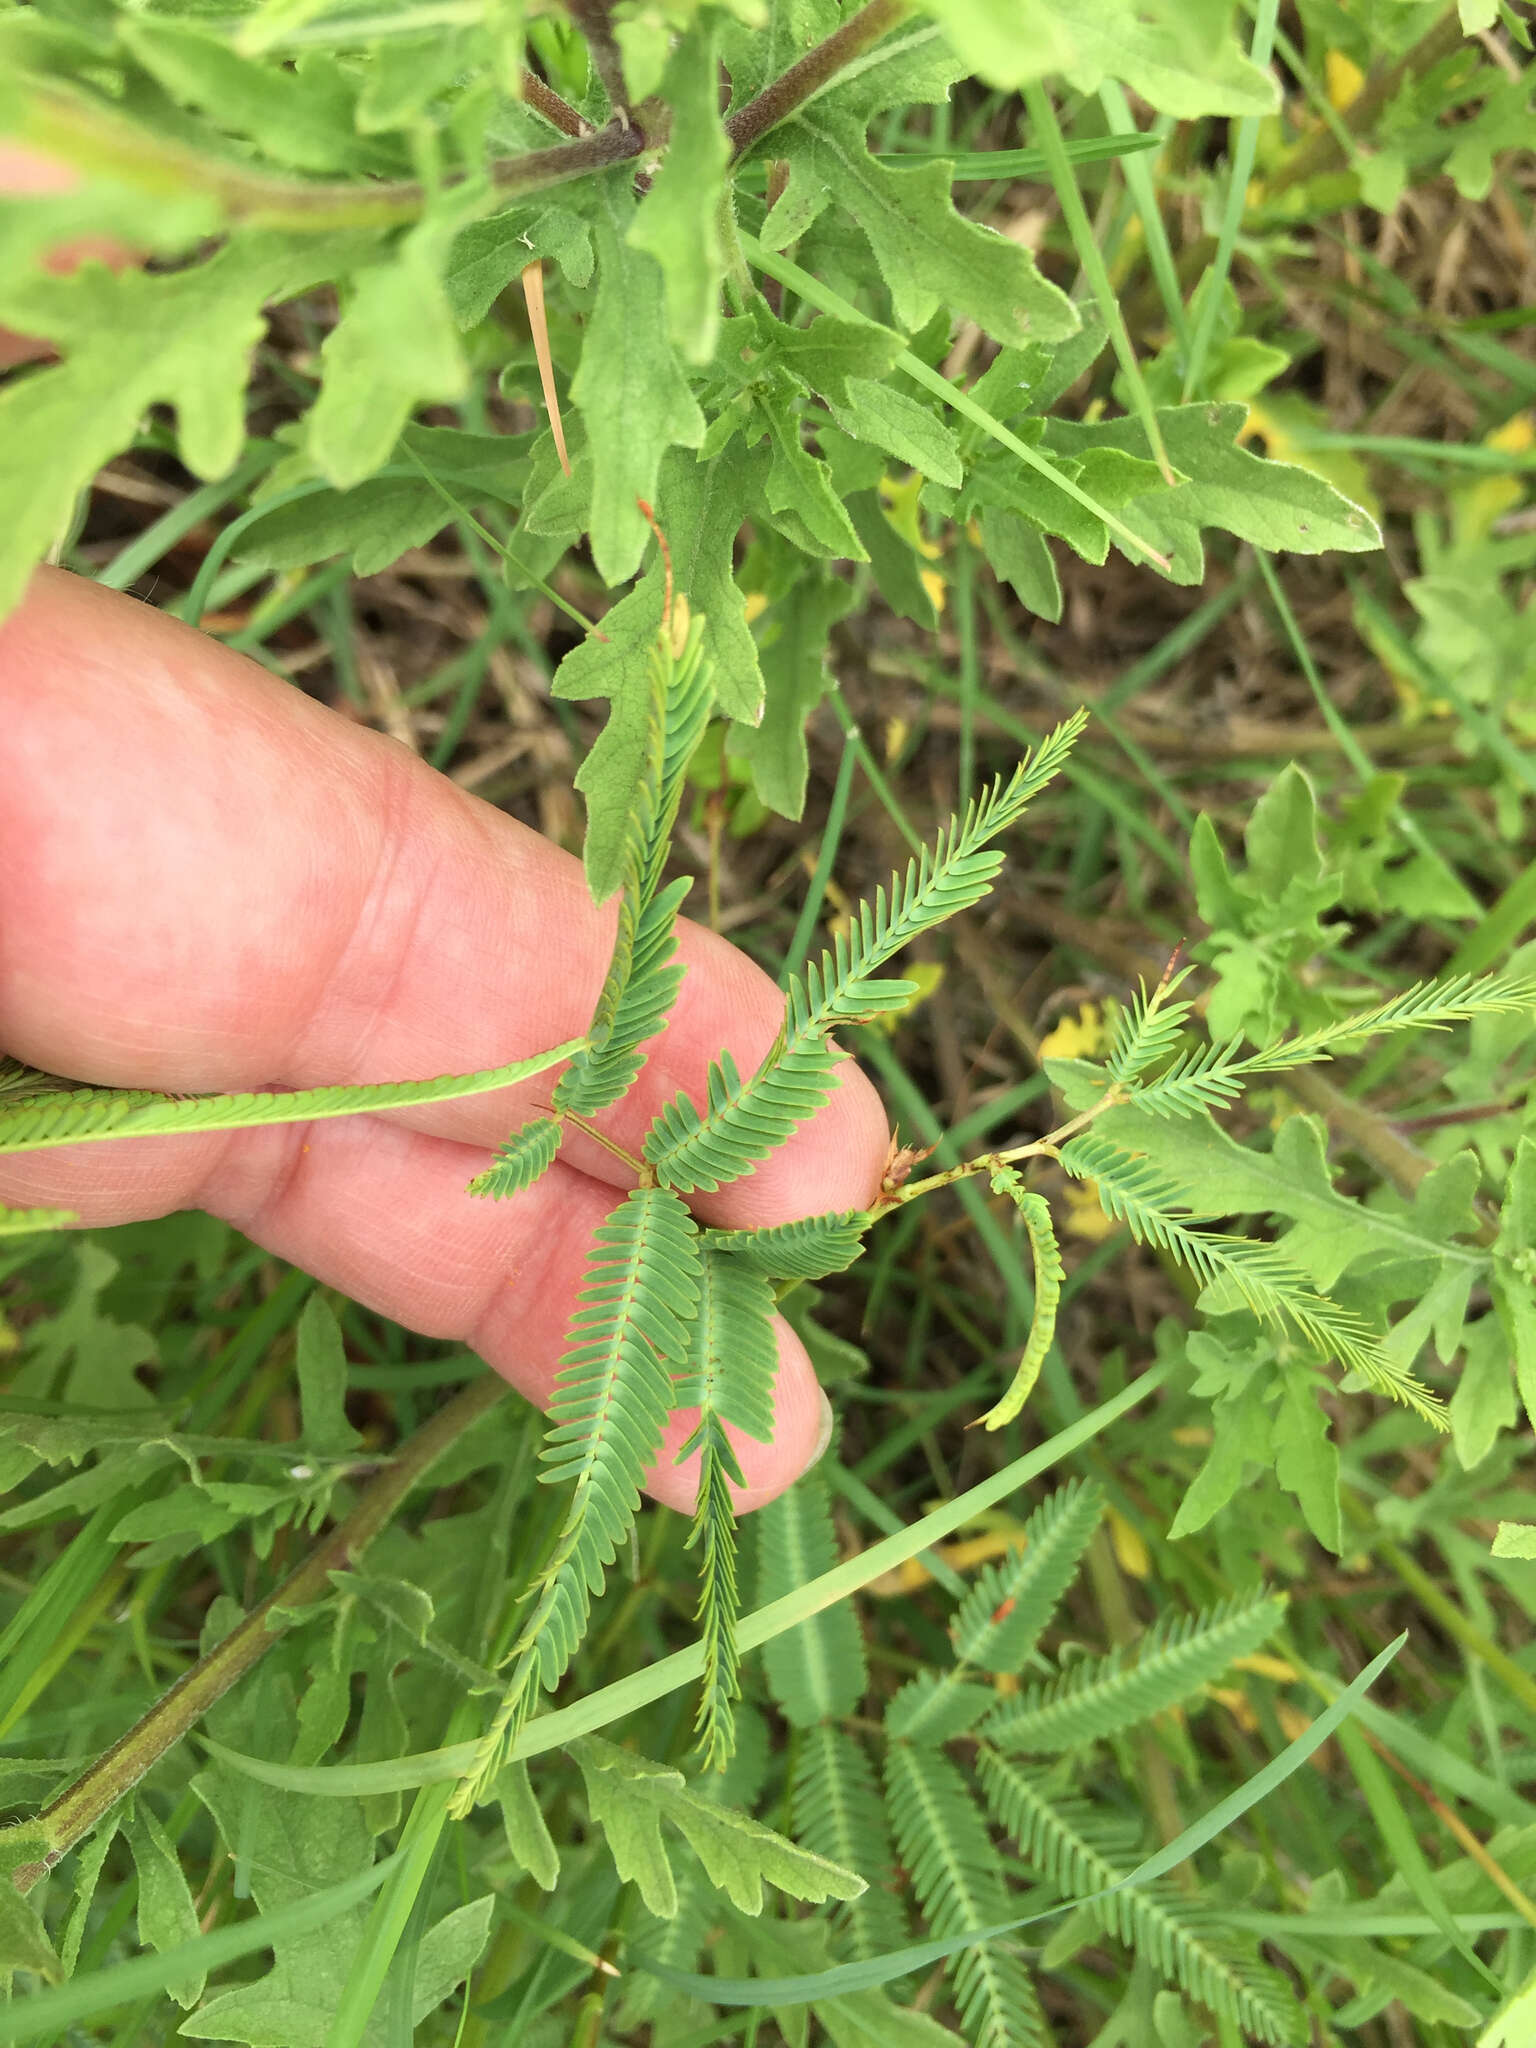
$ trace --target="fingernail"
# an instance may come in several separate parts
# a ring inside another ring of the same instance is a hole
[[[835,1415],[825,1389],[819,1389],[820,1419],[813,1453],[806,1470],[810,1469],[820,1462],[830,1447],[835,1425]]]

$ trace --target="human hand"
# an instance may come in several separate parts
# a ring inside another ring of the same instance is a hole
[[[615,908],[593,908],[577,861],[429,768],[391,739],[356,726],[187,626],[64,572],[43,570],[0,634],[0,1047],[29,1063],[93,1083],[191,1093],[419,1078],[507,1063],[585,1030],[606,966]],[[204,1207],[353,1298],[430,1336],[465,1341],[532,1401],[547,1405],[593,1228],[614,1205],[623,1167],[593,1140],[571,1131],[553,1171],[510,1203],[471,1200],[464,1189],[497,1142],[548,1098],[551,1074],[491,1096],[339,1121],[70,1148],[0,1161],[0,1203],[66,1206],[96,1226]],[[633,1151],[656,1109],[678,1089],[699,1090],[708,1060],[725,1045],[748,1070],[773,1042],[783,1002],[767,976],[721,938],[681,925],[682,995],[634,1089],[598,1122]],[[828,1107],[754,1174],[695,1205],[704,1220],[745,1227],[869,1203],[877,1189],[888,1133],[874,1090],[850,1061]],[[782,1492],[824,1446],[830,1416],[801,1343],[782,1322],[773,1444],[738,1439],[748,1509]],[[692,1506],[693,1472],[670,1463],[690,1424],[674,1417],[649,1490],[671,1506]]]

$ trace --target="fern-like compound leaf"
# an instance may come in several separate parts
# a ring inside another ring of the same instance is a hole
[[[571,1342],[556,1382],[541,1476],[549,1484],[571,1483],[575,1490],[561,1539],[577,1579],[595,1593],[639,1506],[640,1481],[658,1446],[673,1392],[672,1376],[687,1367],[688,1333],[699,1303],[697,1232],[683,1204],[667,1190],[639,1188],[596,1231],[584,1287],[571,1321]]]
[[[0,1101],[27,1099],[50,1092],[75,1090],[79,1084],[44,1069],[35,1068],[9,1055],[0,1054]]]
[[[985,1568],[959,1604],[952,1628],[958,1661],[997,1673],[1017,1672],[1032,1653],[1088,1548],[1104,1511],[1104,1496],[1092,1482],[1072,1482],[1053,1493],[1029,1518],[1023,1530],[1023,1547],[1014,1555]]]
[[[1043,1197],[1026,1189],[1017,1170],[1001,1164],[990,1174],[993,1191],[1007,1196],[1019,1212],[1030,1244],[1034,1274],[1034,1310],[1026,1344],[1012,1381],[1000,1400],[980,1420],[992,1432],[1017,1417],[1032,1393],[1053,1339],[1065,1271],[1047,1203]]]
[[[599,1005],[589,1044],[576,1055],[554,1094],[555,1107],[586,1117],[622,1098],[640,1071],[646,1058],[642,1048],[664,1028],[680,987],[683,969],[674,963],[676,914],[690,887],[689,877],[678,878],[637,912],[623,972],[610,968],[611,999]]]
[[[777,1149],[827,1102],[834,1086],[837,1057],[820,1036],[808,1036],[786,1050],[776,1062],[744,1081],[727,1052],[708,1069],[705,1112],[702,1118],[689,1097],[680,1094],[662,1109],[646,1136],[643,1154],[665,1184],[685,1191],[711,1191],[746,1172]]]
[[[712,1190],[752,1169],[825,1103],[834,1081],[834,1056],[826,1041],[834,1028],[904,1006],[914,985],[877,977],[877,970],[925,931],[978,901],[989,891],[1004,857],[989,843],[1017,820],[1032,797],[1057,773],[1087,718],[1080,712],[1046,737],[1006,782],[999,779],[910,864],[905,874],[858,907],[850,933],[837,935],[831,950],[788,983],[784,1028],[756,1073],[743,1081],[722,1064],[711,1069],[703,1116],[686,1097],[677,1097],[658,1117],[645,1141],[644,1154],[663,1182],[682,1191]]]
[[[923,1670],[900,1687],[887,1706],[884,1725],[887,1737],[936,1747],[970,1732],[996,1702],[993,1688],[959,1678],[955,1669],[941,1671]]]
[[[492,1164],[468,1183],[468,1192],[473,1196],[503,1199],[521,1192],[540,1178],[553,1163],[559,1148],[561,1132],[559,1123],[551,1117],[531,1119],[510,1136],[498,1150]]]
[[[1189,1000],[1174,1000],[1174,993],[1193,970],[1187,969],[1159,984],[1150,994],[1142,983],[1133,1001],[1119,1013],[1106,1069],[1112,1081],[1125,1085],[1170,1052],[1195,1005]]]
[[[1209,1288],[1226,1281],[1238,1301],[1266,1323],[1296,1330],[1321,1357],[1334,1358],[1382,1393],[1406,1405],[1440,1430],[1448,1426],[1443,1407],[1431,1391],[1385,1350],[1377,1334],[1361,1316],[1315,1291],[1305,1273],[1277,1245],[1188,1227],[1195,1213],[1185,1192],[1144,1155],[1126,1152],[1091,1130],[1069,1141],[1060,1154],[1061,1165],[1075,1177],[1092,1180],[1106,1214],[1127,1224],[1137,1241],[1161,1247],[1186,1265]]]
[[[702,1249],[699,1266],[699,1299],[688,1371],[677,1380],[673,1398],[677,1406],[699,1408],[698,1424],[678,1454],[679,1462],[697,1452],[700,1458],[699,1489],[689,1544],[700,1551],[700,1593],[697,1617],[706,1664],[696,1723],[699,1750],[708,1766],[722,1768],[734,1750],[733,1704],[740,1691],[735,1634],[739,1605],[736,1565],[736,1526],[729,1485],[745,1483],[727,1432],[727,1424],[764,1443],[772,1438],[774,1382],[778,1363],[772,1294],[765,1277],[722,1252]]]
[[[847,1269],[862,1255],[868,1218],[862,1211],[826,1212],[783,1224],[755,1229],[706,1231],[703,1242],[706,1249],[727,1253],[772,1279],[815,1280]]]
[[[695,1618],[704,1667],[694,1725],[697,1751],[705,1769],[723,1769],[735,1751],[734,1704],[740,1694],[739,1662],[735,1634],[740,1608],[736,1563],[736,1527],[729,1480],[740,1471],[721,1425],[713,1418],[695,1434],[701,1455],[695,1511],[688,1544],[699,1549],[699,1594]]]
[[[673,1405],[700,1408],[700,1425],[678,1454],[679,1462],[697,1448],[709,1420],[716,1419],[763,1443],[771,1441],[774,1409],[773,1392],[778,1365],[772,1290],[762,1273],[713,1246],[708,1233],[699,1246],[699,1297],[687,1370],[675,1382]],[[743,1483],[733,1455],[729,1454],[735,1483]]]
[[[898,1853],[934,1934],[940,1937],[1006,1921],[1017,1914],[999,1870],[999,1860],[982,1815],[956,1765],[940,1751],[892,1741],[886,1755],[887,1804]],[[968,2040],[978,2048],[1046,2048],[1048,2036],[1028,1972],[1016,1953],[990,1941],[964,1948],[945,1965]]]
[[[1037,1685],[994,1708],[983,1728],[986,1739],[1005,1752],[1040,1755],[1057,1754],[1121,1733],[1187,1700],[1220,1677],[1235,1659],[1254,1653],[1284,1621],[1285,1601],[1276,1595],[1227,1602],[1206,1614],[1171,1618],[1152,1628],[1130,1654],[1118,1650],[1103,1658],[1083,1661],[1048,1685]]]
[[[664,678],[664,737],[654,816],[641,875],[642,894],[647,902],[655,896],[684,789],[687,771],[705,731],[714,702],[713,670],[704,653],[704,619],[692,618],[681,650],[673,651],[671,623],[664,620],[653,655],[653,677],[659,672]]]
[[[1183,1117],[1230,1106],[1243,1092],[1248,1080],[1240,1038],[1223,1043],[1192,1047],[1181,1053],[1163,1073],[1138,1085],[1130,1099],[1134,1106],[1166,1117]]]
[[[1016,1839],[1023,1855],[1062,1897],[1084,1899],[1096,1923],[1221,2018],[1276,2048],[1287,2048],[1305,2038],[1305,2016],[1289,1983],[1236,1946],[1217,1916],[1172,1885],[1129,1886],[1101,1898],[1090,1897],[1118,1883],[1134,1863],[1134,1846],[1121,1824],[1105,1818],[1083,1799],[1058,1796],[1041,1776],[985,1748],[978,1758],[978,1775],[988,1807],[1000,1826]]]
[[[895,1857],[883,1802],[866,1750],[857,1738],[831,1722],[820,1722],[803,1731],[793,1753],[792,1796],[795,1832],[804,1845],[835,1863],[859,1872],[868,1888],[839,1911],[838,1920],[845,1930],[848,1948],[856,1961],[878,1956],[906,1946],[911,1936],[895,1883]]]
[[[1420,982],[1373,1007],[1265,1048],[1244,1053],[1241,1039],[1185,1051],[1164,1072],[1138,1085],[1131,1099],[1135,1106],[1163,1116],[1185,1116],[1230,1105],[1253,1078],[1332,1059],[1336,1053],[1368,1037],[1401,1030],[1442,1028],[1481,1015],[1536,1011],[1536,981],[1520,976],[1484,977],[1461,975],[1439,982]],[[1108,1071],[1113,1079],[1131,1078],[1116,1071],[1112,1062]]]
[[[642,771],[630,812],[623,853],[622,890],[613,949],[586,1046],[576,1056],[555,1091],[554,1107],[587,1117],[622,1097],[643,1065],[642,1046],[663,1028],[681,982],[681,969],[673,964],[675,915],[690,885],[685,877],[660,891],[660,880],[690,760],[705,727],[713,700],[711,671],[702,654],[703,620],[693,621],[682,649],[674,652],[672,620],[664,620],[650,654],[648,716]]]
[[[1275,1072],[1331,1056],[1334,1051],[1364,1038],[1400,1030],[1443,1029],[1454,1023],[1485,1014],[1536,1013],[1536,978],[1522,975],[1487,976],[1460,975],[1441,981],[1421,981],[1368,1009],[1247,1056],[1241,1065],[1247,1073]]]
[[[813,1614],[764,1645],[762,1665],[773,1697],[792,1726],[805,1729],[822,1720],[847,1716],[856,1710],[869,1683],[863,1642],[853,1605],[846,1601]],[[795,1592],[835,1566],[839,1556],[825,1478],[814,1470],[751,1518],[758,1545],[758,1605],[763,1605]]]
[[[667,1189],[636,1188],[597,1229],[551,1405],[541,1479],[573,1488],[552,1552],[532,1588],[532,1605],[509,1656],[513,1667],[509,1687],[454,1807],[467,1812],[504,1763],[506,1747],[538,1686],[557,1685],[585,1631],[591,1600],[639,1511],[642,1479],[659,1448],[676,1376],[688,1367],[689,1332],[698,1304],[697,1231],[683,1203]]]
[[[127,1137],[173,1135],[314,1121],[465,1098],[501,1089],[537,1075],[580,1051],[583,1041],[575,1040],[501,1067],[428,1080],[326,1087],[286,1092],[256,1092],[180,1097],[152,1091],[84,1088],[52,1090],[20,1098],[0,1098],[0,1154]]]

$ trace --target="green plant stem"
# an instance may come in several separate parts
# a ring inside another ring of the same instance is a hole
[[[1038,452],[1017,437],[964,390],[955,385],[907,349],[896,355],[896,366],[955,411],[981,428],[996,442],[1090,512],[1131,552],[1167,572],[1172,568],[1168,557],[1152,546]],[[792,288],[806,303],[841,320],[878,328],[880,324],[781,254],[768,250],[743,229],[739,236],[746,255],[758,269]]]
[[[1260,124],[1258,117],[1246,116],[1235,125],[1228,191],[1214,256],[1203,278],[1204,294],[1190,339],[1181,392],[1186,402],[1196,393],[1215,331],[1222,298],[1245,208],[1247,189],[1255,161]],[[1251,56],[1256,67],[1268,68],[1272,54],[1279,0],[1257,0]]]
[[[592,125],[573,107],[536,74],[525,69],[521,75],[523,101],[553,126],[569,137],[576,138],[592,132]]]
[[[1136,137],[1140,147],[1119,157],[1122,174],[1141,221],[1148,258],[1174,341],[1181,350],[1187,349],[1188,330],[1176,266],[1154,185],[1151,159],[1142,152],[1149,146],[1160,146],[1164,139],[1161,133],[1145,134],[1138,130],[1123,88],[1114,80],[1105,80],[1098,95],[1114,138]]]
[[[316,232],[408,224],[419,217],[427,202],[427,190],[415,180],[322,183],[269,176],[157,136],[105,108],[50,85],[33,84],[18,134],[22,140],[79,168],[108,173],[147,192],[165,196],[207,195],[228,220]],[[563,143],[494,161],[488,168],[487,206],[533,193],[641,155],[649,140],[638,126],[616,123]]]
[[[989,1172],[1000,1166],[1035,1157],[1053,1157],[1066,1141],[1106,1111],[1123,1105],[1128,1098],[1122,1089],[1109,1090],[1101,1100],[1044,1138],[1005,1150],[982,1154],[894,1191],[868,1212],[872,1219],[886,1214],[896,1207],[982,1172]]]
[[[581,1131],[637,1175],[645,1171],[645,1162],[598,1129],[594,1123],[570,1111],[560,1111],[560,1115],[564,1121]]]
[[[19,132],[24,141],[81,168],[103,171],[159,195],[208,195],[229,219],[317,232],[357,227],[378,228],[410,223],[423,212],[429,193],[418,180],[326,183],[271,177],[156,136],[107,108],[44,81],[29,81],[28,103]],[[603,129],[589,130],[579,114],[531,73],[524,73],[524,95],[543,117],[572,138],[567,142],[494,161],[488,168],[489,203],[503,203],[638,157],[664,138],[644,119],[631,119],[617,57],[600,0],[581,0],[580,20],[616,110],[616,119]],[[899,23],[907,11],[907,0],[868,0],[868,4],[726,121],[735,155],[739,157]]]
[[[858,757],[850,738],[846,736],[815,868],[779,976],[781,986],[787,987],[791,977],[800,972],[818,920],[836,857],[844,824],[853,771]]]
[[[1467,1651],[1496,1676],[1527,1713],[1536,1713],[1536,1680],[1478,1628],[1401,1546],[1385,1538],[1369,1539],[1370,1545],[1410,1591],[1423,1609]]]
[[[839,723],[863,770],[864,775],[889,818],[914,854],[921,854],[924,842],[911,823],[902,804],[876,762],[838,686],[834,684],[825,700]]]
[[[612,30],[610,0],[564,0],[566,9],[584,37],[591,59],[614,113],[626,126],[629,122],[628,89],[624,75],[622,58]]]
[[[1172,486],[1175,480],[1151,397],[1144,378],[1105,262],[1079,190],[1050,94],[1040,81],[1026,81],[1022,90],[1033,133],[1040,145],[1077,254],[1090,284],[1156,462],[1165,484]]]
[[[1166,1362],[1156,1365],[1028,1453],[905,1528],[881,1540],[803,1586],[742,1618],[736,1640],[743,1656],[863,1589],[868,1584],[936,1545],[1078,1451],[1165,1385],[1174,1368]],[[696,1680],[703,1672],[705,1650],[697,1642],[561,1708],[530,1717],[519,1729],[508,1749],[508,1761],[527,1760],[601,1729]],[[477,1739],[379,1764],[293,1767],[235,1754],[209,1742],[215,1754],[257,1781],[298,1787],[322,1796],[347,1796],[440,1783],[473,1769],[483,1746]]]
[[[433,1463],[507,1394],[506,1385],[488,1371],[466,1387],[414,1434],[361,1496],[353,1511],[314,1549],[287,1579],[196,1664],[116,1743],[39,1815],[35,1824],[50,1844],[46,1861],[21,1866],[15,1874],[16,1889],[25,1892],[84,1835],[264,1655],[288,1626],[286,1615],[321,1599],[330,1589],[329,1573],[352,1562],[387,1524]]]
[[[1437,64],[1461,45],[1463,37],[1458,8],[1452,5],[1437,24],[1394,65],[1370,77],[1342,118],[1352,136],[1366,132],[1379,114],[1406,82]],[[1266,197],[1272,197],[1344,163],[1346,155],[1334,135],[1326,130],[1313,137],[1267,182]]]
[[[724,126],[736,158],[740,158],[855,59],[899,24],[908,11],[907,0],[867,0],[867,4],[727,120]]]

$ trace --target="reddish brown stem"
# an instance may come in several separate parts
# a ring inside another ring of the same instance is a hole
[[[560,131],[574,139],[592,133],[591,125],[566,101],[535,73],[524,69],[521,76],[522,91],[525,102]]]
[[[864,51],[889,33],[908,11],[907,0],[869,0],[863,8],[727,120],[724,126],[738,159]]]

